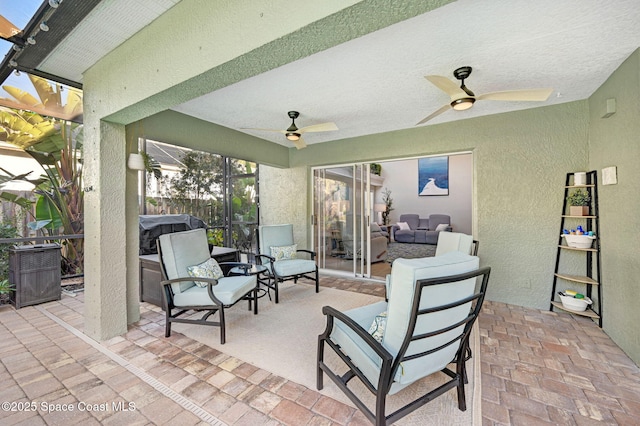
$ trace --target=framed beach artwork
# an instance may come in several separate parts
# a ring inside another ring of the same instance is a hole
[[[418,159],[418,194],[421,196],[445,196],[449,195],[448,166],[448,156],[442,156],[440,157],[428,157]]]

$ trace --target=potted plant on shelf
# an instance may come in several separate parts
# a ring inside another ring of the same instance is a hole
[[[591,198],[589,192],[580,188],[575,190],[567,197],[567,201],[570,206],[570,216],[585,216],[589,215],[589,209]]]

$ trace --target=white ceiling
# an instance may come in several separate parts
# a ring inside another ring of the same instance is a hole
[[[430,121],[426,125],[567,102],[588,98],[640,44],[640,6],[637,0],[535,0],[459,0],[448,5],[238,83],[175,107],[177,111],[291,147],[282,134],[240,129],[249,127],[285,129],[291,123],[286,111],[297,110],[301,116],[295,123],[300,127],[331,121],[337,124],[339,131],[305,134],[307,144],[323,142],[414,127],[417,122],[449,102],[449,97],[423,78],[429,74],[443,75],[453,79],[452,71],[461,66],[473,66],[473,72],[465,84],[478,95],[495,91],[553,87],[554,91],[546,102],[522,102],[478,101],[470,110],[461,112],[450,110]],[[162,7],[149,14],[147,9],[127,0],[104,0],[78,28],[81,37],[73,35],[49,56],[50,68],[44,70],[73,80],[98,59],[174,4],[178,0],[162,0]],[[127,28],[117,28],[120,39],[92,49],[92,56],[79,54],[75,66],[69,59],[69,51],[83,52],[91,32],[102,33],[101,23],[108,16],[126,16]],[[64,60],[64,67],[52,66],[57,60]]]

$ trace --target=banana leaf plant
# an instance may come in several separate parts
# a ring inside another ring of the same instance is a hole
[[[52,118],[45,118],[33,112],[0,108],[0,140],[21,148],[38,162],[44,170],[44,174],[36,179],[28,179],[30,173],[14,174],[5,168],[0,169],[5,174],[0,176],[0,186],[11,180],[27,181],[35,185],[36,203],[34,222],[31,229],[44,229],[49,235],[64,234],[83,234],[83,217],[82,162],[81,154],[82,140],[82,125]],[[74,274],[82,272],[84,254],[83,239],[72,239],[63,241],[63,274]],[[0,198],[17,204],[23,207],[30,207],[33,201],[2,191]]]

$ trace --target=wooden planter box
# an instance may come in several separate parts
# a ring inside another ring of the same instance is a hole
[[[589,214],[589,206],[570,206],[570,215],[573,216],[588,216]]]

